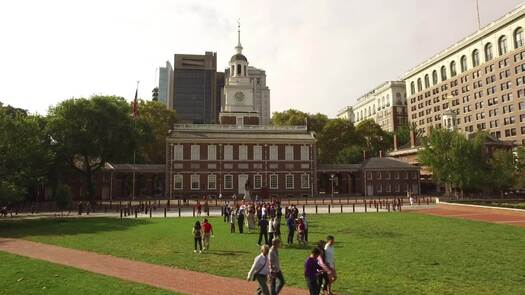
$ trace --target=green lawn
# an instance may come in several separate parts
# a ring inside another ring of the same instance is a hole
[[[525,294],[525,229],[509,226],[421,215],[412,213],[375,213],[371,214],[322,215],[310,217],[310,241],[318,240],[332,233],[336,238],[336,260],[339,278],[335,288],[339,293],[350,294]],[[232,277],[244,278],[258,250],[256,234],[230,234],[227,225],[219,218],[210,218],[216,229],[209,254],[192,254],[193,243],[191,231],[195,218],[122,220],[101,218],[93,219],[10,221],[0,222],[0,236],[20,238],[150,262]],[[304,261],[309,250],[292,247],[281,250],[281,258],[287,284],[305,288],[302,274]]]
[[[133,294],[145,294],[166,295],[174,293],[143,285],[132,283],[109,277],[41,261],[0,252],[0,294],[92,294],[120,294],[124,295]]]

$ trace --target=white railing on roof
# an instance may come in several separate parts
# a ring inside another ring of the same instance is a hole
[[[307,131],[307,126],[303,125],[293,126],[285,126],[263,125],[232,125],[210,124],[174,124],[174,130],[208,130],[212,131],[217,130],[244,130],[242,131],[250,130],[257,131],[255,130],[268,131]]]

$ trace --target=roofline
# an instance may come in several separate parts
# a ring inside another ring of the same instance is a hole
[[[403,76],[403,80],[406,80],[427,68],[434,65],[470,45],[478,41],[487,35],[525,15],[525,3],[522,3],[501,17],[491,22],[482,28],[458,41],[417,65],[408,70]]]

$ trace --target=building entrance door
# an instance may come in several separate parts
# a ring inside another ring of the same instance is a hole
[[[245,189],[248,179],[248,175],[244,174],[240,174],[239,176],[238,174],[238,195],[243,195],[246,193],[246,189]]]

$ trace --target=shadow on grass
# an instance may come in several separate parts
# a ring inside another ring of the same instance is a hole
[[[30,236],[44,236],[67,235],[88,234],[92,233],[118,231],[126,230],[131,227],[148,224],[149,221],[142,219],[124,219],[116,221],[116,218],[82,218],[46,219],[24,220],[13,220],[0,222],[0,237],[9,238],[22,238]]]
[[[235,256],[243,254],[247,254],[251,252],[243,251],[236,251],[218,250],[210,250],[210,251],[206,253],[211,255],[228,256]]]

